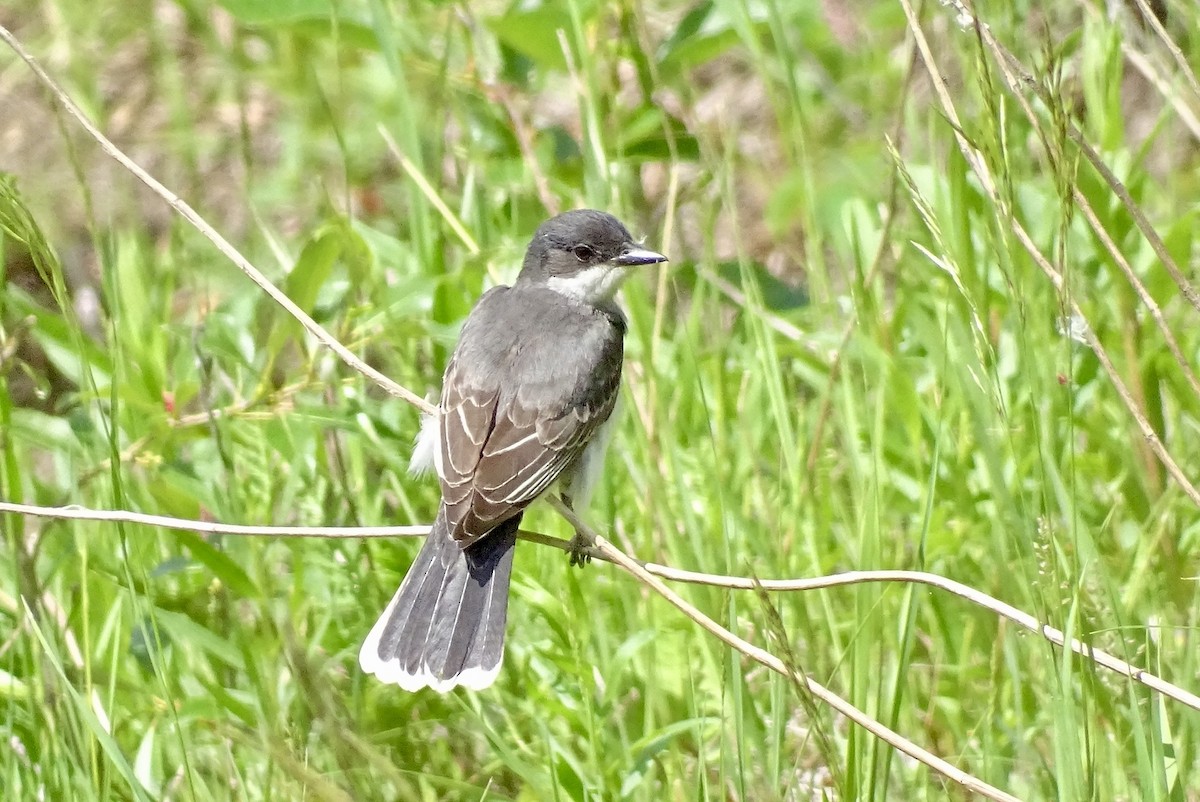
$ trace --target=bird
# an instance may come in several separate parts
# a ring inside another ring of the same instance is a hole
[[[667,256],[639,245],[616,217],[601,211],[580,208],[550,218],[535,231],[514,284],[488,289],[470,312],[446,368],[438,410],[423,422],[409,470],[435,469],[442,496],[430,533],[391,600],[361,646],[358,662],[363,672],[409,692],[427,688],[444,694],[457,686],[480,691],[495,682],[503,659],[509,588],[519,526],[527,506],[554,486],[573,510],[584,509],[601,470],[619,396],[626,320],[614,297],[623,280],[637,268],[667,262]],[[586,543],[578,532],[572,543],[572,564],[582,561]]]

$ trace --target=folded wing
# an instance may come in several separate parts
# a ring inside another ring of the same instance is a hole
[[[471,382],[452,361],[447,373],[442,402],[441,446],[443,457],[442,492],[452,538],[465,548],[520,511],[550,487],[578,459],[597,428],[610,416],[618,395],[620,360],[612,376],[592,376],[602,384],[600,393],[591,395],[587,402],[572,402],[574,387],[563,387],[558,398],[518,393],[507,393]]]

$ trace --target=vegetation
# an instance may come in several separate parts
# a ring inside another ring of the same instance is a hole
[[[624,414],[589,521],[630,554],[677,568],[763,578],[808,577],[856,569],[910,568],[949,576],[1195,692],[1200,684],[1200,496],[1200,278],[1198,249],[1200,7],[1136,2],[802,3],[773,0],[461,3],[370,0],[15,2],[0,18],[110,138],[191,205],[354,353],[417,394],[433,394],[460,321],[485,286],[513,278],[531,230],[552,212],[582,205],[611,210],[672,257],[669,269],[631,280]],[[562,552],[527,543],[518,548],[505,669],[486,693],[406,694],[360,675],[356,651],[420,545],[414,540],[210,537],[151,526],[9,515],[0,516],[0,784],[5,799],[937,800],[967,795],[811,699],[801,686],[744,659],[610,564],[570,570]],[[0,250],[6,278],[0,297],[0,496],[28,504],[130,510],[231,523],[364,526],[429,522],[437,486],[405,475],[418,415],[320,347],[190,225],[100,152],[9,49],[0,49]],[[736,633],[778,655],[883,723],[986,782],[1022,799],[1200,799],[1200,713],[936,590],[893,582],[786,595],[679,585],[680,594]],[[566,537],[571,528],[544,505],[525,518],[529,529]]]

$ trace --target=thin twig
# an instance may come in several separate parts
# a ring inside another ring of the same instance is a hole
[[[1200,712],[1200,696],[1101,650],[1073,638],[1068,638],[1061,630],[1040,622],[1032,615],[965,584],[928,572],[897,570],[853,571],[815,578],[775,580],[698,573],[647,562],[646,570],[665,579],[732,589],[753,590],[756,586],[768,591],[788,592],[805,591],[868,583],[917,583],[941,589],[991,611],[1058,646],[1070,648],[1074,652]]]
[[[1075,639],[1068,639],[1062,631],[1041,622],[1030,614],[965,584],[928,572],[896,570],[853,571],[820,577],[800,579],[764,579],[697,572],[639,560],[625,555],[648,573],[670,581],[740,590],[760,589],[777,592],[800,592],[866,583],[918,583],[941,589],[999,615],[1059,646],[1064,646],[1108,669],[1134,680],[1187,706],[1200,710],[1200,697],[1123,660]],[[430,528],[424,525],[366,527],[253,526],[224,524],[124,511],[96,510],[76,506],[50,507],[0,502],[0,512],[45,518],[129,523],[208,534],[263,537],[309,537],[335,539],[362,539],[425,536]],[[521,529],[521,540],[571,552],[570,541],[536,532]],[[607,551],[597,548],[590,552],[592,557],[619,564]]]
[[[575,528],[593,541],[595,549],[602,555],[641,581],[718,639],[764,666],[805,686],[809,693],[892,747],[929,767],[963,787],[994,800],[1015,800],[1018,799],[988,784],[919,746],[872,718],[806,675],[795,673],[778,657],[734,634],[678,595],[639,563],[592,530],[560,499],[553,497],[550,502]]]
[[[263,526],[224,524],[119,510],[97,510],[74,505],[59,507],[43,507],[0,500],[0,512],[55,519],[86,520],[129,523],[198,533],[262,537],[290,536],[328,538],[354,538],[420,536],[428,534],[429,526],[343,527]]]

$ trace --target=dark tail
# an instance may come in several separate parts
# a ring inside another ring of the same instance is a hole
[[[360,651],[359,661],[363,671],[411,692],[426,686],[443,693],[458,685],[479,690],[493,683],[503,658],[507,605],[513,555],[521,514],[513,517],[464,550],[451,538],[440,510],[429,536],[393,598],[369,634]]]

